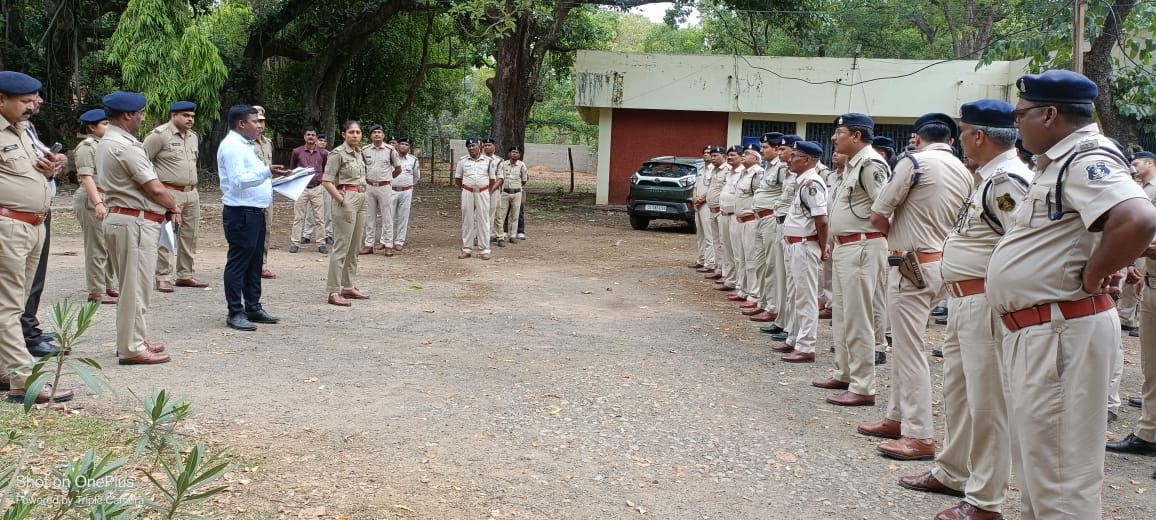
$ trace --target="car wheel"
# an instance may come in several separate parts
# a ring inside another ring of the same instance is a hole
[[[630,215],[630,221],[631,227],[636,230],[643,230],[647,228],[651,219],[635,215]]]

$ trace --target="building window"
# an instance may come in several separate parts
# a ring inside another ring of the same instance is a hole
[[[911,135],[914,131],[913,125],[877,124],[874,129],[874,136],[883,136],[891,138],[895,143],[896,155],[904,150]]]
[[[771,132],[779,132],[785,134],[792,134],[796,133],[796,122],[760,120],[743,120],[741,133],[743,144],[751,142],[758,143],[762,135]]]

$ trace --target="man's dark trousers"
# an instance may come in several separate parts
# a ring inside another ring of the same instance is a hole
[[[224,273],[224,288],[229,317],[242,316],[262,309],[260,302],[262,290],[261,272],[266,235],[265,208],[234,206],[224,206],[222,216],[225,237],[229,246]]]
[[[45,238],[40,258],[30,290],[25,309],[20,319],[26,346],[34,346],[45,340],[49,340],[53,338],[45,338],[41,329],[37,316],[44,287],[50,246],[51,226],[51,212],[48,212],[44,221],[45,231]]]

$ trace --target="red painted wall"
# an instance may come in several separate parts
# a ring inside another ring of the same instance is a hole
[[[710,145],[727,146],[726,139],[728,114],[721,112],[709,112],[621,109],[613,109],[612,125],[608,203],[614,205],[625,204],[629,193],[630,179],[642,163],[653,157],[665,155],[686,156],[701,156],[703,146]]]

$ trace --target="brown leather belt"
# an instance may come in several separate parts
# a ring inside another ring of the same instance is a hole
[[[403,186],[399,187],[397,186],[393,187],[393,191],[405,191],[412,190],[413,186],[411,185],[409,186]]]
[[[33,213],[23,212],[0,207],[0,216],[24,222],[34,226],[40,225],[44,220],[44,215]]]
[[[712,213],[720,213],[721,209],[716,207],[713,207],[709,208]]]
[[[873,232],[869,233],[857,233],[837,236],[836,239],[837,243],[841,245],[849,243],[868,240],[878,238],[885,238],[886,234],[879,232]]]
[[[378,187],[387,186],[391,185],[389,180],[379,181],[366,180],[367,185]]]
[[[985,280],[981,278],[977,279],[970,279],[957,282],[950,282],[946,284],[954,297],[962,297],[985,293]]]
[[[366,187],[358,185],[343,184],[336,187],[340,190],[349,191],[363,193]]]
[[[942,254],[941,252],[915,252],[918,263],[922,264],[926,263],[937,262],[941,260]],[[897,251],[890,251],[889,256],[903,256],[903,252]]]
[[[186,192],[196,190],[198,186],[194,185],[180,185],[162,182],[162,185],[167,188],[176,191]]]
[[[724,216],[731,216],[735,214],[733,212],[729,212],[723,211],[720,210],[721,215]]]
[[[519,189],[506,189],[504,188],[501,190],[505,193],[510,194],[517,194],[521,192],[523,190]]]
[[[158,213],[142,210],[133,209],[118,207],[112,207],[108,208],[109,212],[128,216],[136,218],[137,217],[143,218],[158,223],[163,223],[166,219],[165,215]]]
[[[818,235],[812,235],[803,237],[795,236],[785,236],[787,242],[792,244],[807,241],[818,241],[819,238]]]
[[[1073,319],[1092,315],[1109,310],[1115,307],[1113,299],[1106,293],[1078,300],[1061,302],[1056,305],[1065,319]],[[1001,319],[1010,331],[1015,331],[1032,326],[1050,322],[1052,318],[1051,313],[1051,304],[1044,304],[1002,315]]]
[[[463,190],[471,192],[484,192],[489,190],[489,186],[484,186],[476,188],[462,185]]]
[[[759,210],[755,212],[755,216],[760,219],[774,214],[774,209],[762,209],[764,210]]]
[[[750,214],[750,215],[741,216],[737,217],[738,222],[743,223],[754,221],[758,217],[754,214]]]

